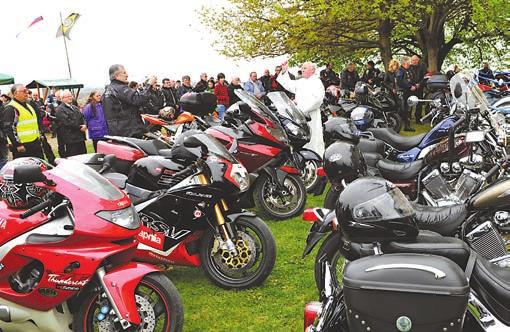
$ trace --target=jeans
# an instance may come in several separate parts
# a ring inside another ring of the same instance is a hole
[[[224,117],[224,112],[225,114],[226,109],[225,105],[219,104],[218,104],[216,108],[217,113],[218,111],[219,120],[222,121],[223,121]]]

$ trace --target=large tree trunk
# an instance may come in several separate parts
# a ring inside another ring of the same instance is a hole
[[[384,68],[387,69],[389,63],[392,58],[391,41],[391,35],[392,25],[389,19],[385,19],[380,22],[379,27],[379,41],[378,39],[380,54],[381,58],[384,64]]]

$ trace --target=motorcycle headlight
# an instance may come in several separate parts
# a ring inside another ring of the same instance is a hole
[[[241,192],[245,191],[249,189],[249,177],[248,173],[246,169],[243,165],[239,164],[233,164],[230,173],[230,177],[235,181],[236,181],[239,187]]]
[[[133,206],[120,210],[110,211],[99,211],[96,215],[101,218],[122,227],[132,230],[139,228],[141,225],[140,219]]]

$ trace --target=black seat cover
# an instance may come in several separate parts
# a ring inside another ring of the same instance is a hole
[[[383,244],[382,245],[382,251],[385,253],[416,253],[436,255],[448,258],[456,263],[464,270],[470,255],[470,248],[465,242],[457,238],[441,236],[436,233],[421,230],[416,239],[416,240],[408,242],[399,242],[395,241]]]
[[[473,272],[472,278],[470,283],[472,287],[494,315],[502,322],[508,326],[510,323],[510,269],[497,266],[489,262],[480,256],[478,256]]]
[[[396,162],[385,159],[382,159],[377,162],[377,166],[383,178],[390,180],[407,180],[416,177],[425,164],[423,159],[407,163]]]
[[[126,137],[125,140],[136,145],[142,149],[147,155],[159,155],[159,150],[164,149],[168,149],[168,146],[164,143],[160,141],[155,139],[151,140],[146,140],[134,138],[130,138]]]
[[[390,128],[370,128],[366,130],[370,132],[374,135],[373,136],[379,139],[384,141],[396,149],[400,151],[406,151],[413,148],[418,146],[426,134],[422,134],[411,136],[404,136],[400,135]]]
[[[468,213],[468,212],[464,204],[460,204],[442,207],[434,207],[417,204],[412,204],[416,215],[416,222],[419,228],[420,229],[433,231],[445,236],[452,235],[464,221]]]
[[[374,167],[376,167],[376,165],[378,162],[378,161],[383,159],[383,157],[381,154],[373,152],[362,152],[363,157],[367,166]]]

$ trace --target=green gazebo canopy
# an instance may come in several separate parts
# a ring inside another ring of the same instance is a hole
[[[14,78],[12,76],[5,74],[0,73],[0,85],[3,85],[14,84]]]

